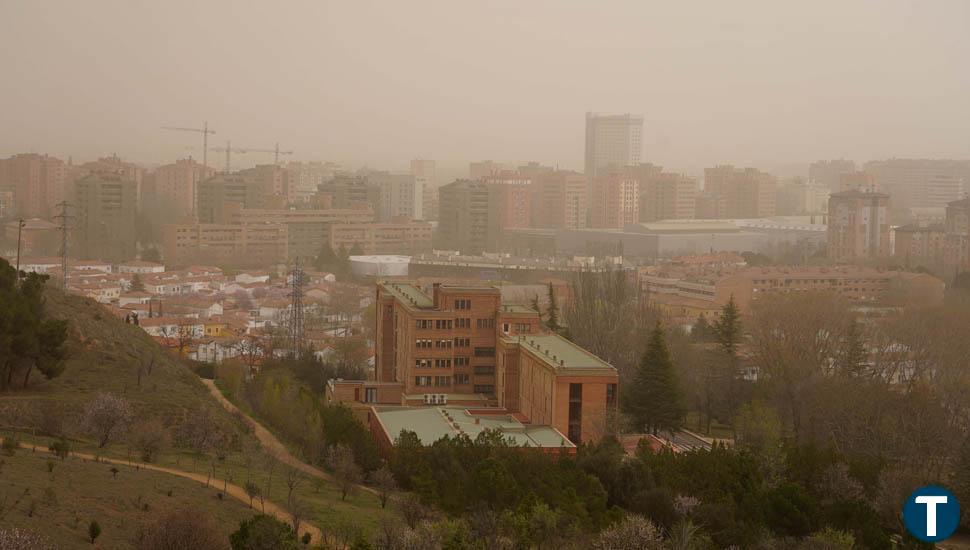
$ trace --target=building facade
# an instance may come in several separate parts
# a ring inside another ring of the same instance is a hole
[[[162,239],[164,259],[168,265],[188,265],[197,264],[236,267],[265,267],[286,262],[289,256],[288,247],[287,226],[280,224],[256,224],[252,225],[232,224],[194,224],[169,224],[162,226]]]
[[[203,165],[190,158],[178,160],[174,163],[161,166],[152,173],[149,192],[145,195],[151,197],[152,207],[169,216],[171,221],[181,220],[197,212],[197,200],[201,183],[212,177],[215,173],[214,169]]]
[[[602,115],[586,112],[585,146],[585,173],[588,178],[592,179],[604,174],[611,170],[639,164],[642,150],[641,139],[644,117],[627,114],[619,115]]]
[[[635,178],[620,172],[598,176],[593,180],[590,201],[590,219],[589,228],[603,228],[622,229],[628,224],[633,224],[639,222],[639,181]]]
[[[426,222],[417,222],[403,221],[398,223],[348,223],[331,225],[329,233],[329,244],[332,250],[358,250],[361,255],[412,254],[430,253],[432,246],[432,225]]]
[[[756,218],[775,216],[775,206],[777,182],[773,176],[753,168],[738,169],[730,165],[722,165],[705,169],[703,196],[705,200],[698,203],[697,217],[710,219],[739,218]]]
[[[871,259],[888,258],[890,254],[889,195],[881,193],[857,191],[844,191],[830,195],[828,213],[827,246],[829,260],[841,263],[852,263]]]
[[[478,254],[487,249],[489,238],[489,188],[483,181],[459,180],[441,187],[439,191],[439,213],[438,228],[435,237],[435,248],[460,251],[464,254]]]
[[[69,167],[61,160],[51,156],[31,153],[16,155],[6,159],[0,159],[0,192],[12,192],[19,216],[26,218],[36,218],[50,219],[59,212],[57,204],[70,198]]]
[[[80,250],[86,257],[114,261],[121,261],[136,258],[137,251],[136,228],[136,214],[138,207],[138,187],[137,182],[125,179],[123,175],[88,175],[77,181],[75,189],[77,203],[75,225],[80,242]]]

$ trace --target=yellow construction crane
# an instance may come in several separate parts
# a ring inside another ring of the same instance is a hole
[[[203,165],[207,167],[207,153],[208,149],[207,144],[207,139],[209,134],[213,134],[217,133],[213,130],[208,129],[207,121],[205,121],[202,128],[196,128],[174,127],[163,126],[162,129],[188,132],[201,133],[203,137]]]
[[[229,172],[231,167],[231,154],[234,153],[242,154],[251,153],[274,153],[274,163],[279,165],[279,155],[289,155],[293,154],[293,151],[281,151],[278,142],[275,145],[275,149],[261,149],[238,147],[232,147],[230,142],[228,140],[225,148],[219,147],[214,147],[213,151],[226,153],[226,172]]]

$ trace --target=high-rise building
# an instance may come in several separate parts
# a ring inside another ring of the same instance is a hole
[[[330,206],[339,209],[355,208],[361,205],[369,205],[375,212],[379,211],[381,198],[381,189],[362,175],[336,174],[333,178],[323,183],[318,186],[317,197],[329,197]]]
[[[621,170],[613,173],[596,176],[592,183],[592,190],[590,198],[590,219],[589,228],[603,228],[622,229],[628,224],[638,223],[639,219],[639,181]]]
[[[851,173],[856,172],[856,166],[854,161],[842,159],[835,160],[822,160],[812,163],[809,168],[809,182],[813,182],[828,188],[831,192],[838,192],[842,174]]]
[[[436,166],[434,160],[421,159],[415,159],[411,161],[411,173],[415,180],[415,185],[422,190],[423,204],[422,209],[423,219],[428,220],[432,220],[437,219],[438,207],[438,183],[436,173]]]
[[[499,251],[503,249],[503,239],[504,231],[508,229],[522,229],[532,227],[532,195],[533,191],[531,179],[524,177],[517,173],[508,171],[484,178],[488,192],[489,200],[489,220],[488,237],[486,246],[489,251]]]
[[[389,221],[393,219],[406,218],[412,220],[419,220],[424,219],[423,208],[424,203],[422,182],[411,174],[394,174],[387,172],[372,172],[367,175],[367,181],[380,189],[379,205],[377,212],[379,221]]]
[[[285,166],[288,175],[291,194],[295,202],[308,202],[313,195],[317,192],[320,185],[333,178],[335,174],[339,169],[338,165],[328,162],[288,162]]]
[[[177,221],[197,213],[197,200],[201,183],[212,177],[216,173],[213,168],[204,166],[190,158],[178,160],[174,163],[161,166],[155,169],[145,190],[146,204],[151,210],[156,211],[169,221]]]
[[[970,160],[896,159],[867,162],[864,171],[872,176],[880,191],[892,195],[894,209],[901,210],[912,208],[945,208],[948,203],[964,198],[970,188]]]
[[[76,218],[72,221],[78,229],[75,234],[80,238],[80,249],[76,254],[98,259],[112,261],[122,261],[135,258],[137,253],[135,224],[136,220],[138,184],[134,181],[128,180],[121,174],[97,174],[83,177],[76,182]]]
[[[231,212],[240,209],[283,209],[288,203],[288,176],[280,167],[268,165],[233,173],[220,173],[205,181],[199,187],[197,204],[199,221],[203,223],[228,223]]]
[[[675,219],[691,219],[695,217],[698,184],[695,178],[676,173],[664,172],[660,166],[649,164],[642,164],[627,168],[625,171],[637,179],[639,186],[639,222],[650,222]]]
[[[948,204],[946,208],[944,254],[944,278],[952,278],[961,272],[970,271],[970,198],[965,198]]]
[[[534,227],[548,229],[580,229],[587,227],[588,207],[588,189],[586,177],[578,172],[552,170],[538,173],[534,176],[532,200]]]
[[[806,181],[802,178],[793,178],[778,185],[776,200],[776,215],[782,216],[821,215],[827,212],[828,206],[828,200],[831,192],[828,186],[810,181]]]
[[[478,254],[486,250],[489,239],[489,192],[488,185],[482,181],[458,180],[439,189],[439,218],[438,228],[435,238],[435,247],[439,249],[457,250],[465,254]]]
[[[0,159],[0,191],[12,192],[18,208],[18,214],[27,218],[37,217],[45,219],[50,219],[59,212],[56,205],[70,197],[68,166],[61,160],[50,156],[30,153],[16,155],[7,159]]]
[[[752,168],[739,169],[729,165],[722,165],[705,169],[703,201],[699,200],[696,215],[700,218],[761,218],[775,215],[776,179],[771,175]]]
[[[509,169],[507,165],[489,160],[477,162],[471,162],[469,165],[469,179],[473,180],[477,180],[500,173]]]
[[[642,150],[641,141],[643,117],[628,114],[618,115],[602,115],[586,112],[585,148],[585,173],[589,179],[606,174],[609,170],[639,164]]]
[[[889,195],[882,193],[852,190],[832,194],[829,199],[827,238],[829,259],[836,262],[848,263],[890,257]]]

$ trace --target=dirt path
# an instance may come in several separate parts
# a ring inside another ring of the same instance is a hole
[[[236,406],[226,398],[211,379],[201,379],[212,395],[228,412],[240,414],[254,429],[254,434],[266,450],[281,462],[294,468],[310,476],[330,481],[334,481],[330,474],[310,465],[291,454],[278,438],[258,422]],[[377,490],[360,484],[359,488],[370,493],[377,495]]]
[[[178,476],[196,481],[202,484],[206,484],[207,476],[191,472],[134,461],[130,463],[126,460],[95,456],[87,453],[71,452],[70,456],[101,463],[108,463],[139,468]],[[265,501],[265,513],[274,516],[281,521],[287,524],[291,523],[291,515],[280,506],[270,501]],[[248,506],[250,499],[242,487],[232,484],[226,484],[225,492]],[[315,526],[304,521],[300,527],[299,536],[309,532],[313,541],[319,541],[322,535],[320,529]],[[30,450],[32,446],[21,443],[20,447]],[[210,484],[216,490],[220,489],[215,483]],[[260,506],[257,500],[256,507]]]

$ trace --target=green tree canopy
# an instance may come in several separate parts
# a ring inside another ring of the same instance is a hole
[[[655,434],[661,431],[673,431],[681,428],[686,411],[683,394],[666,341],[661,323],[658,321],[650,336],[646,351],[641,359],[633,380],[627,386],[624,402],[624,407],[634,420],[638,427]]]

